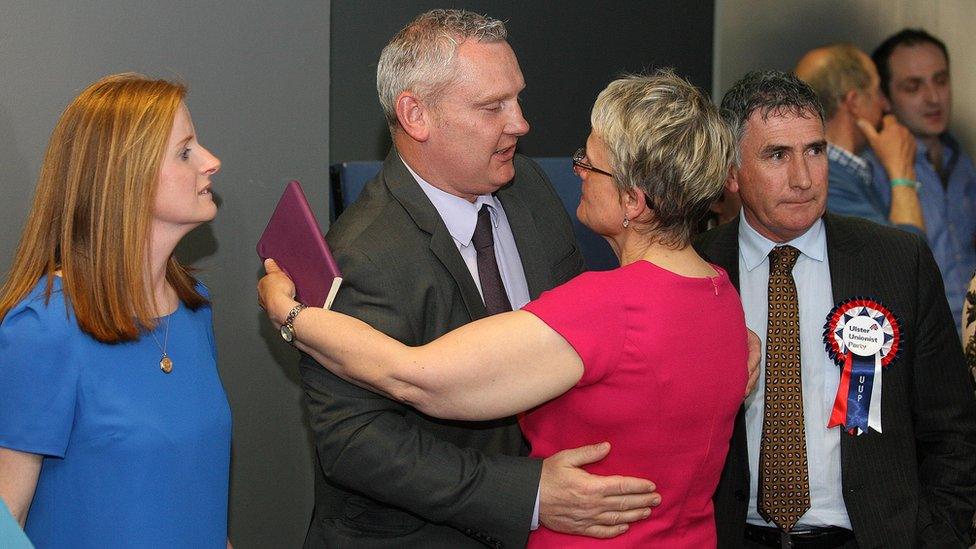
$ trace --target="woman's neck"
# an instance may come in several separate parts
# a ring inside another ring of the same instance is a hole
[[[717,273],[707,262],[703,260],[689,243],[670,245],[664,243],[654,235],[639,235],[635,233],[621,245],[619,255],[621,267],[640,260],[647,261],[665,269],[680,275],[693,277],[700,276],[713,276]]]
[[[164,316],[173,312],[178,306],[178,296],[175,289],[170,285],[166,277],[167,266],[178,240],[153,237],[151,241],[146,275],[147,279],[147,290],[154,306],[157,316]]]

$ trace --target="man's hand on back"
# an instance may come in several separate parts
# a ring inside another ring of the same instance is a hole
[[[644,479],[620,476],[603,476],[593,475],[583,470],[581,466],[602,460],[610,452],[610,443],[603,443],[562,451],[544,460],[540,484],[540,523],[550,529],[561,532],[598,538],[611,538],[626,532],[630,523],[647,518],[651,512],[651,507],[657,506],[661,500],[654,483]]]

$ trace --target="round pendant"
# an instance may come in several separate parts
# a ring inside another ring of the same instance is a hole
[[[164,355],[161,359],[159,363],[160,368],[164,373],[168,374],[172,371],[173,367],[173,362],[168,356]]]

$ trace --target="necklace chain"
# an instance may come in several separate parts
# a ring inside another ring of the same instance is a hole
[[[173,366],[173,362],[169,357],[167,352],[168,344],[168,339],[170,323],[170,316],[165,316],[165,323],[166,327],[165,330],[164,341],[162,345],[160,345],[155,333],[156,329],[154,328],[150,333],[156,346],[159,348],[162,354],[159,363],[160,369],[165,373],[171,373]]]

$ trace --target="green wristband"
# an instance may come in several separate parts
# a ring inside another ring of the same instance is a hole
[[[919,182],[917,181],[905,178],[897,178],[889,180],[892,187],[903,186],[911,187],[917,191],[921,186]]]

